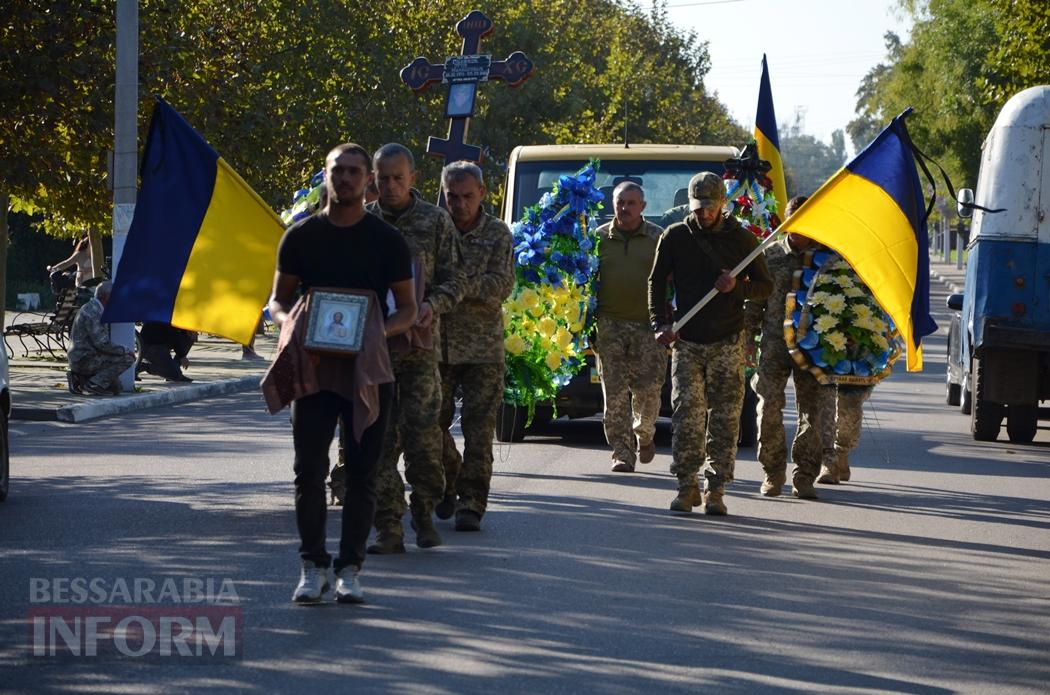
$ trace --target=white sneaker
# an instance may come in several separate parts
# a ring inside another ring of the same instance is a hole
[[[364,603],[364,598],[363,591],[359,579],[360,568],[358,566],[348,565],[338,572],[336,574],[335,598],[337,602],[344,603]]]
[[[293,601],[299,603],[317,603],[321,601],[325,592],[330,588],[327,568],[317,566],[312,561],[302,561],[301,578],[293,594]]]

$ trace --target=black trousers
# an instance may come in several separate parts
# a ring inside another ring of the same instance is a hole
[[[345,451],[346,483],[338,557],[333,562],[336,572],[349,565],[363,565],[366,544],[373,522],[376,505],[376,472],[384,435],[390,415],[395,385],[388,383],[379,386],[380,413],[378,419],[363,433],[361,442],[354,441],[350,424],[353,420],[353,403],[333,392],[325,391],[295,400],[290,408],[295,455],[294,472],[296,519],[301,540],[300,557],[322,567],[332,565],[332,559],[326,550],[327,478],[329,467],[329,452],[337,421],[341,415],[348,426],[343,428],[342,443]]]
[[[165,343],[151,344],[142,341],[137,371],[145,371],[150,374],[162,377],[169,380],[178,379],[183,376],[180,361],[187,356],[197,339],[196,333],[188,331],[177,331],[170,341]]]

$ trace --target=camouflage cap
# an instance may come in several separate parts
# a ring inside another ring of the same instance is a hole
[[[725,199],[725,188],[721,177],[711,172],[702,172],[693,176],[689,184],[688,190],[690,210],[696,210],[702,208],[721,207]]]

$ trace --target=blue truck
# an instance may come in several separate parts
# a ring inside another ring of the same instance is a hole
[[[968,253],[964,292],[948,297],[948,307],[956,311],[949,333],[948,364],[946,381],[947,401],[970,415],[973,439],[993,442],[999,437],[1004,419],[1010,442],[1029,443],[1035,438],[1040,418],[1049,415],[1039,404],[1050,399],[1050,85],[1026,89],[1007,101],[984,143],[976,193],[960,190],[960,197],[1003,212],[974,211],[967,247]],[[970,211],[960,205],[960,216],[967,216]]]

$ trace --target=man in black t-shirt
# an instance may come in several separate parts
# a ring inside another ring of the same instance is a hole
[[[384,310],[386,337],[403,333],[414,323],[417,314],[409,250],[400,232],[363,210],[364,190],[372,180],[370,155],[359,145],[343,144],[330,151],[325,162],[327,201],[321,212],[290,227],[281,239],[272,297],[268,308],[278,326],[286,320],[298,293],[317,287],[372,289]],[[338,417],[348,424],[353,421],[353,402],[328,389],[292,401],[291,415],[295,455],[295,500],[297,524],[301,539],[302,574],[292,600],[301,603],[319,602],[328,588],[328,567],[333,562],[325,547],[326,493],[325,481],[328,473],[328,454]],[[379,385],[380,412],[376,421],[364,431],[358,443],[346,427],[343,444],[346,450],[347,488],[342,518],[339,554],[334,560],[336,601],[354,603],[364,600],[358,577],[375,511],[376,501],[375,473],[393,397],[393,383]],[[389,290],[394,295],[395,311],[387,315],[385,301]],[[319,359],[342,359],[325,356]]]

